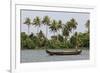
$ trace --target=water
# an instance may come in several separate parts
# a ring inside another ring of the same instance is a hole
[[[54,61],[65,61],[74,60],[72,61],[77,60],[88,60],[89,58],[89,50],[82,50],[81,54],[79,55],[62,55],[58,56],[58,55],[49,56],[45,51],[46,50],[21,50],[21,63],[34,62],[41,62]]]

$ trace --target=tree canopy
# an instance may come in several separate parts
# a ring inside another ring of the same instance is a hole
[[[61,20],[50,19],[52,18],[48,16],[44,16],[42,19],[38,16],[37,16],[35,17],[33,18],[35,19],[30,19],[29,17],[25,19],[24,24],[26,24],[28,27],[28,34],[25,32],[21,32],[21,48],[24,49],[40,49],[38,48],[42,49],[41,48],[47,49],[45,48],[60,49],[73,48],[80,47],[84,47],[89,48],[89,44],[91,43],[89,43],[90,39],[89,34],[90,24],[90,20],[87,20],[85,24],[84,25],[88,31],[84,32],[74,32],[75,29],[76,31],[78,23],[77,22],[74,18],[72,18],[68,21],[65,23],[61,22],[63,21]],[[37,26],[37,32],[35,35],[34,30],[30,35],[29,30],[31,24],[35,29]],[[54,35],[52,35],[49,39],[44,33],[45,31],[47,35],[48,35],[47,33],[51,31],[48,31],[48,29],[51,30],[52,33],[53,31]],[[46,31],[40,30],[39,32],[39,27],[41,27],[41,25],[47,26],[45,27]],[[32,22],[30,21],[33,20]],[[60,30],[62,31],[59,31]],[[59,34],[56,34],[57,33]]]

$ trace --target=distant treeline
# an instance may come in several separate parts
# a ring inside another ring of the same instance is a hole
[[[78,28],[77,27],[78,24],[74,18],[71,19],[65,23],[62,22],[62,20],[58,20],[58,21],[54,19],[52,19],[48,16],[44,16],[43,19],[39,19],[41,18],[37,16],[32,20],[30,18],[26,18],[25,22],[22,22],[28,26],[28,34],[25,32],[21,32],[21,49],[44,49],[48,48],[53,49],[62,49],[73,48],[77,48],[82,47],[89,48],[89,29],[90,21],[88,20],[87,19],[86,24],[83,25],[86,26],[87,31],[85,32],[74,32],[74,30]],[[50,39],[45,35],[44,34],[42,30],[39,30],[39,27],[41,27],[41,25],[45,25],[46,27],[47,28],[43,28],[47,30],[45,31],[48,36],[48,28],[54,33],[53,37],[52,35]],[[35,33],[33,32],[32,31],[30,35],[30,25],[36,26],[34,27],[36,28],[37,26],[37,34],[33,34]],[[62,32],[62,34],[58,33],[61,32]],[[71,35],[69,34],[74,33]],[[57,33],[59,34],[56,34]]]

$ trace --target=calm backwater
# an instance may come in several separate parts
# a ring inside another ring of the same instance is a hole
[[[74,60],[72,61],[77,60],[89,60],[89,50],[82,50],[82,51],[80,55],[64,55],[58,56],[56,55],[50,56],[44,51],[46,50],[21,50],[21,60],[20,58],[21,62],[21,63],[34,62],[41,62],[54,61],[65,61]]]

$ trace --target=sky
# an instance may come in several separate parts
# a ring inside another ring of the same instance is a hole
[[[21,10],[21,32],[25,32],[28,33],[28,29],[27,25],[23,24],[26,18],[29,17],[33,22],[33,19],[37,16],[39,16],[42,20],[44,16],[48,15],[52,21],[52,19],[58,20],[62,20],[62,21],[64,24],[71,19],[74,18],[78,24],[77,27],[78,28],[74,31],[81,32],[85,32],[86,31],[85,24],[88,19],[90,19],[90,14],[88,13],[72,12],[66,12],[68,11],[64,12],[60,12],[62,11],[57,12],[51,11],[42,11],[36,10],[38,11],[32,10]],[[44,34],[45,36],[46,34],[46,25],[45,27],[42,23],[41,27],[32,26],[31,24],[30,29],[30,31],[29,29],[31,35],[32,31],[35,35],[37,32],[37,28],[39,32],[39,30],[42,30]],[[50,38],[50,36],[54,35],[54,32],[50,31],[49,26],[48,29],[47,37]],[[59,33],[61,34],[61,30]],[[56,34],[58,34],[57,32]]]

